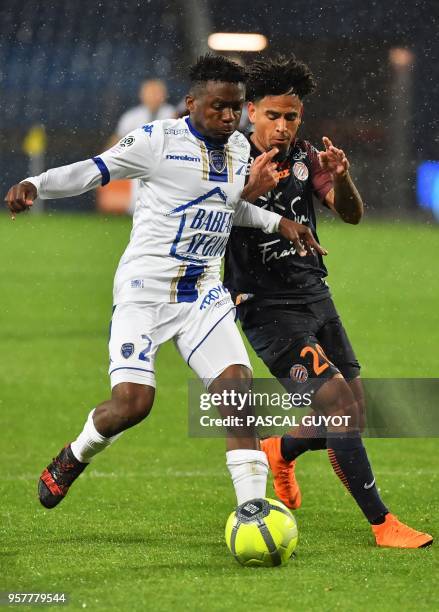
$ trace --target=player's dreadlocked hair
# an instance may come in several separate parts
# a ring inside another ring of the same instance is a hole
[[[286,57],[282,55],[278,55],[274,58],[254,61],[248,68],[247,73],[247,100],[255,102],[266,96],[289,94],[296,95],[301,99],[316,90],[316,82],[309,67],[294,56]]]
[[[219,56],[209,53],[199,57],[197,61],[189,70],[189,76],[192,84],[191,91],[196,87],[203,85],[208,81],[219,81],[231,83],[246,83],[246,70],[238,64],[222,56]]]

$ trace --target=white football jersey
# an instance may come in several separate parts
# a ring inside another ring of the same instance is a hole
[[[236,224],[261,228],[269,232],[276,231],[280,217],[241,200],[249,154],[249,143],[241,133],[235,132],[224,146],[212,144],[197,132],[187,117],[153,122],[128,134],[114,147],[93,159],[50,170],[38,176],[25,179],[35,184],[40,198],[52,198],[76,195],[98,186],[107,184],[111,179],[139,178],[139,190],[130,241],[119,263],[114,282],[114,304],[130,302],[194,302],[202,292],[219,280],[221,261],[234,220]]]

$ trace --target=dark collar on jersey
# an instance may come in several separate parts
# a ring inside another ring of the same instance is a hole
[[[190,131],[196,138],[203,141],[208,149],[220,149],[224,148],[225,145],[212,142],[207,139],[195,128],[190,120],[189,116],[188,115],[185,119],[185,120]]]

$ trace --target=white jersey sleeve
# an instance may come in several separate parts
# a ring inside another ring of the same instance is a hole
[[[233,226],[250,227],[257,228],[262,230],[268,234],[274,233],[278,231],[280,221],[282,216],[276,213],[262,209],[259,207],[251,203],[244,200],[239,200],[233,220]]]
[[[163,145],[163,132],[157,129],[152,131],[151,124],[135,130],[126,136],[116,145],[100,155],[87,160],[49,170],[35,177],[29,177],[24,180],[33,183],[37,189],[38,196],[44,199],[67,197],[81,194],[100,185],[104,186],[113,179],[130,178],[140,178],[147,181],[152,175],[160,157],[160,152]]]

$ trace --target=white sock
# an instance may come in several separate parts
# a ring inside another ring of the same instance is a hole
[[[89,463],[94,456],[106,448],[121,436],[123,432],[111,437],[107,438],[101,435],[96,429],[94,425],[93,418],[94,408],[89,414],[83,430],[79,435],[75,441],[71,443],[71,448],[73,453],[77,460],[83,463]]]
[[[231,475],[237,499],[239,505],[251,499],[258,498],[262,498],[266,496],[266,489],[268,470],[268,463],[266,455],[263,451],[248,449],[238,449],[226,452],[226,463]]]

